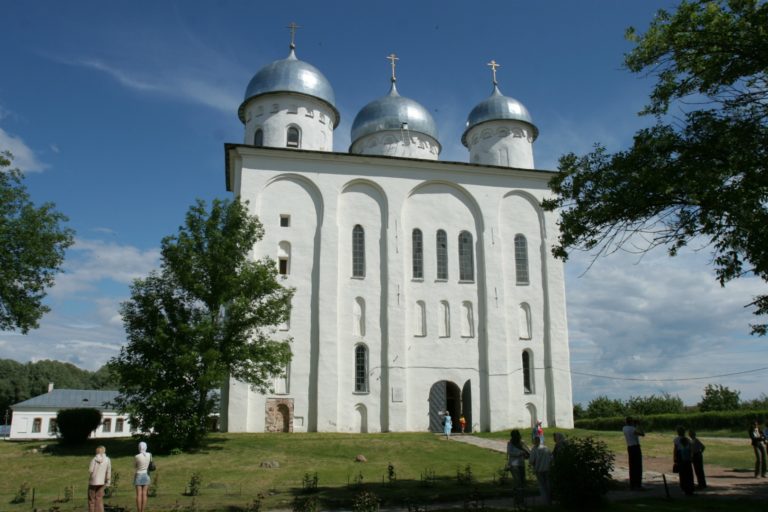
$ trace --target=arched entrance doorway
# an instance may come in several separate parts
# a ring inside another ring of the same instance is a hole
[[[290,432],[290,410],[286,404],[279,404],[277,408],[277,416],[278,414],[277,422],[281,429],[282,432]]]
[[[443,420],[444,412],[447,410],[451,417],[453,425],[452,432],[460,432],[459,417],[463,414],[467,420],[467,424],[471,426],[471,394],[468,390],[470,389],[470,380],[464,385],[465,390],[464,394],[457,384],[444,380],[436,382],[430,389],[429,400],[429,430],[432,432],[443,432]]]

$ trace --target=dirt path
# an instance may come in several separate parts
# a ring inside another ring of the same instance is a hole
[[[768,499],[768,478],[755,478],[752,472],[739,472],[729,469],[705,463],[705,471],[708,485],[707,489],[697,491],[697,493],[716,496],[737,496]],[[670,458],[646,456],[643,459],[643,484],[647,490],[643,495],[664,497],[666,493],[664,483],[665,477],[670,495],[674,498],[685,498],[679,487],[678,476],[672,472],[672,463]],[[506,442],[502,440],[480,438],[472,436],[452,436],[451,440],[465,443],[502,453],[506,453]],[[628,466],[626,453],[616,453],[613,477],[617,482],[626,482],[628,488]],[[621,500],[638,497],[639,493],[627,490],[617,490],[609,492],[609,499]]]

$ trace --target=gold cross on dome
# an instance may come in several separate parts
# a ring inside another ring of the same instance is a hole
[[[295,34],[297,29],[302,28],[294,22],[292,22],[285,28],[289,28],[291,33],[291,41],[290,45],[292,49],[293,48],[295,47]]]
[[[392,74],[391,78],[393,82],[396,81],[396,75],[395,73],[396,61],[400,59],[393,53],[390,54],[390,55],[385,58],[388,58],[386,59],[391,61]]]
[[[492,70],[493,80],[493,84],[497,86],[496,69],[502,66],[495,61],[496,60],[492,60],[487,64]]]

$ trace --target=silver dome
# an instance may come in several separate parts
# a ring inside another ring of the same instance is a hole
[[[515,120],[524,122],[530,125],[533,129],[534,139],[538,137],[539,131],[533,122],[530,114],[524,105],[514,98],[503,96],[497,85],[494,85],[494,90],[490,97],[483,101],[473,108],[468,117],[466,128],[462,136],[462,143],[467,146],[466,138],[467,134],[471,128],[485,122],[497,120]]]
[[[328,104],[335,114],[334,127],[338,126],[340,117],[335,105],[335,94],[329,82],[321,72],[309,63],[297,59],[293,47],[288,57],[284,59],[275,61],[259,70],[253,77],[247,87],[243,103],[239,107],[238,114],[241,122],[245,123],[245,107],[250,99],[261,95],[286,92],[310,96],[321,100]]]
[[[409,131],[425,134],[437,140],[437,128],[433,118],[425,108],[414,100],[400,96],[393,81],[389,94],[373,101],[362,108],[354,119],[351,130],[351,138],[352,144],[364,136],[387,130],[401,130],[405,122]]]

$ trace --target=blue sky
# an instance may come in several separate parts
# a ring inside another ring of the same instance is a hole
[[[125,338],[117,308],[127,298],[129,283],[157,266],[160,238],[176,231],[194,198],[225,197],[223,143],[242,142],[242,126],[235,114],[249,79],[261,67],[288,54],[288,22],[298,22],[297,55],[320,69],[333,85],[342,121],[335,133],[334,150],[348,150],[350,125],[359,108],[388,91],[389,53],[397,53],[399,93],[419,101],[434,114],[443,147],[442,160],[468,161],[468,153],[459,140],[469,110],[492,92],[489,59],[501,63],[498,75],[501,91],[524,102],[541,132],[535,146],[536,167],[553,170],[563,152],[586,152],[598,141],[617,151],[628,144],[634,131],[651,121],[634,115],[645,103],[653,81],[622,70],[622,55],[632,47],[622,38],[627,25],[644,29],[657,8],[675,6],[671,1],[617,2],[573,1],[403,2],[255,2],[221,0],[214,2],[64,2],[52,1],[6,2],[3,6],[4,27],[0,35],[0,147],[13,151],[35,201],[53,201],[69,218],[78,238],[47,301],[53,310],[31,334],[0,333],[0,357],[27,361],[53,357],[94,370],[115,354]],[[691,250],[671,260],[661,251],[644,256],[617,254],[598,260],[585,275],[590,259],[578,254],[565,266],[575,401],[585,402],[600,393],[614,397],[669,392],[695,404],[709,381],[741,390],[743,399],[765,393],[764,372],[680,382],[665,379],[705,377],[766,367],[766,340],[748,337],[749,310],[742,307],[766,287],[756,279],[745,279],[721,289],[713,277],[708,249]],[[615,379],[587,377],[581,373],[605,375]]]

